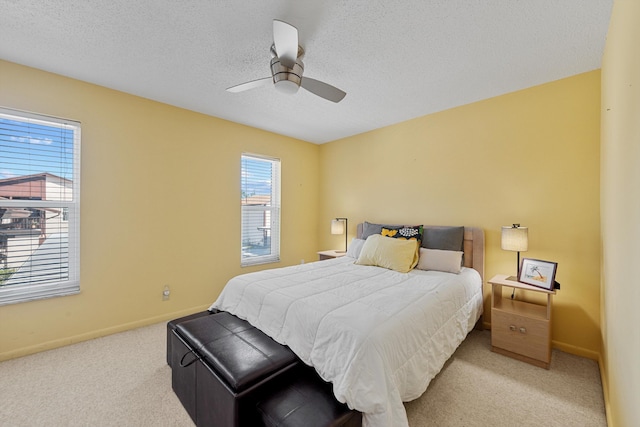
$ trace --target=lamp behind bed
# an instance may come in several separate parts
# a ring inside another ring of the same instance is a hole
[[[335,251],[341,253],[347,252],[347,226],[348,222],[347,218],[335,218],[331,223],[331,235],[339,235],[344,233],[345,237],[345,251]]]

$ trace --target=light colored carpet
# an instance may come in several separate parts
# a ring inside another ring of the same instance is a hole
[[[171,371],[165,360],[165,322],[138,329],[0,363],[0,426],[194,426],[171,389]],[[433,381],[422,397],[406,405],[411,426],[606,426],[601,384],[597,365],[594,361],[555,351],[549,371],[490,352],[490,332],[473,331]]]
[[[533,426],[592,427],[607,426],[599,368],[595,361],[554,350],[550,369],[546,370],[490,351],[490,331],[472,331],[430,384],[427,390],[419,399],[405,404],[411,426],[458,427],[462,426],[523,427]]]

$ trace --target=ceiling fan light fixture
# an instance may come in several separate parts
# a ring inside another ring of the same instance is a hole
[[[299,87],[299,84],[297,84],[293,81],[284,79],[285,80],[278,80],[275,84],[275,88],[280,92],[286,94],[294,94],[298,91]]]

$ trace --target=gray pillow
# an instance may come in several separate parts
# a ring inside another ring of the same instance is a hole
[[[428,249],[433,249],[457,251],[463,251],[464,226],[460,226],[458,227],[424,227],[423,241],[421,246]]]
[[[365,221],[363,224],[363,229],[361,239],[365,240],[371,235],[377,234],[381,234],[383,227],[389,229],[398,229],[404,227],[401,225],[392,225],[380,224],[370,223]]]

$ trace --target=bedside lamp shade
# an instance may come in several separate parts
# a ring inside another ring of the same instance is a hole
[[[339,235],[344,233],[344,224],[341,220],[333,219],[331,223],[331,234],[334,235]]]
[[[345,234],[345,251],[335,251],[338,252],[347,252],[347,225],[348,221],[347,218],[334,218],[331,223],[331,234],[336,235]]]
[[[528,227],[522,227],[518,224],[514,224],[513,226],[503,226],[502,229],[501,248],[504,250],[524,252],[528,250]]]
[[[520,272],[520,253],[528,250],[528,227],[521,227],[520,224],[514,224],[511,226],[502,226],[501,243],[502,250],[517,251],[517,267],[518,277],[509,277],[508,280],[517,280]]]

